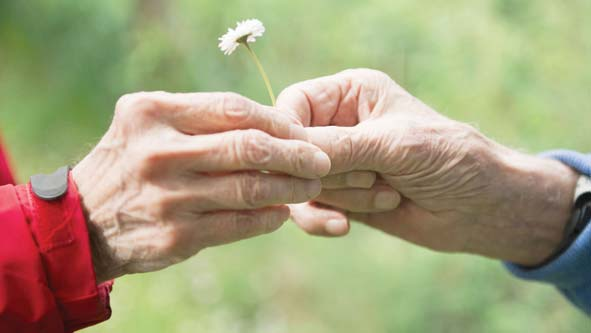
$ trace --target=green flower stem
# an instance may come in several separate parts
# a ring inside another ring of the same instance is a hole
[[[276,100],[269,80],[258,58],[247,42],[243,42],[244,45],[248,51],[249,54],[255,63],[263,79],[270,98],[273,106],[276,106]]]

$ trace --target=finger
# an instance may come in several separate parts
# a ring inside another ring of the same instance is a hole
[[[206,243],[206,246],[212,246],[224,244],[265,234],[275,231],[289,218],[289,208],[286,206],[276,206],[250,210],[213,212],[199,215],[199,224],[192,221],[190,233],[196,245]]]
[[[357,105],[356,96],[358,92],[351,84],[351,77],[340,74],[327,76],[297,83],[283,90],[278,97],[277,102],[277,107],[282,110],[296,117],[306,126],[325,126],[329,125],[352,126],[358,123]]]
[[[400,194],[389,186],[385,185],[377,185],[369,189],[352,189],[330,190],[324,190],[314,201],[319,203],[351,212],[381,212],[396,209],[400,203],[401,198]]]
[[[315,179],[325,176],[330,171],[330,160],[326,154],[317,147],[304,141],[277,139],[259,130],[239,130],[235,131],[189,137],[162,152],[158,152],[154,156],[150,156],[151,162],[161,162],[164,168],[168,168],[169,174],[178,174],[179,170],[185,170],[193,172],[219,172],[249,170],[267,170],[292,175],[297,177]],[[161,173],[159,168],[154,168],[157,172]]]
[[[374,184],[376,180],[376,176],[375,172],[367,171],[352,171],[352,172],[336,174],[327,176],[322,178],[321,179],[323,189],[335,189],[358,188],[363,188],[367,189],[371,188]]]
[[[346,216],[343,212],[333,209],[316,205],[310,202],[306,203],[289,205],[292,220],[302,229],[306,232],[313,235],[333,237],[338,236],[342,236],[348,233],[350,228],[348,220]]]
[[[132,109],[135,113],[147,115],[162,121],[163,120],[181,132],[191,135],[254,128],[268,133],[273,136],[280,138],[306,140],[306,134],[299,120],[290,114],[271,107],[262,105],[238,94],[225,92],[205,93],[178,93],[156,92],[145,92],[127,95],[119,101],[118,108]]]
[[[281,92],[277,100],[277,107],[295,116],[306,126],[325,126],[329,125],[346,126],[353,126],[369,117],[381,100],[388,96],[386,92],[395,83],[385,74],[376,70],[364,69],[350,69],[331,75],[297,83],[287,88]]]
[[[231,174],[200,176],[186,181],[183,185],[183,190],[177,192],[174,199],[179,204],[175,205],[175,211],[186,211],[199,212],[223,210],[254,209],[281,204],[305,202],[317,196],[321,190],[321,185],[319,180],[304,179],[276,174],[267,174],[259,172],[240,172]]]

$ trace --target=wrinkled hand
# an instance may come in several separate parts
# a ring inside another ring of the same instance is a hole
[[[113,122],[107,133],[89,155],[72,170],[86,211],[97,280],[104,281],[124,274],[157,270],[186,259],[204,248],[267,233],[279,228],[289,216],[289,209],[284,203],[304,202],[316,196],[321,190],[320,177],[326,175],[330,168],[330,160],[321,150],[305,141],[306,133],[298,120],[273,108],[260,105],[236,94],[215,93],[176,94],[157,92],[132,94],[122,97],[117,104]]]
[[[342,175],[352,171],[377,172],[378,178],[371,189],[324,189],[314,202],[293,206],[291,215],[301,227],[312,234],[326,234],[326,230],[337,230],[332,234],[345,233],[346,216],[407,240],[436,250],[474,253],[527,265],[535,265],[552,253],[562,237],[562,230],[570,214],[576,175],[571,169],[558,162],[525,155],[502,146],[485,137],[471,126],[446,118],[409,94],[386,75],[378,71],[359,69],[296,84],[283,91],[278,98],[278,107],[292,112],[308,129],[309,140],[328,154],[332,163],[331,175]],[[397,190],[402,196],[399,208],[375,213],[377,207],[397,204],[400,198],[389,187]]]

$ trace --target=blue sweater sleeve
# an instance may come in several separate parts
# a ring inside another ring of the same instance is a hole
[[[509,263],[505,263],[505,266],[516,276],[524,279],[548,283],[553,285],[575,305],[584,311],[587,315],[591,315],[591,222],[567,250],[559,257],[546,265],[533,269],[528,269]],[[548,152],[542,155],[548,157],[556,159],[568,165],[582,174],[591,176],[591,155],[586,155],[574,152],[562,150]]]

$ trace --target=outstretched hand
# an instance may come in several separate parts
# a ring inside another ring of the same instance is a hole
[[[533,266],[551,254],[561,239],[563,227],[569,216],[576,175],[571,169],[556,161],[528,156],[495,143],[470,126],[444,117],[411,95],[383,73],[374,70],[356,69],[296,84],[285,89],[278,98],[278,107],[298,118],[307,128],[309,140],[328,154],[332,163],[330,174],[322,184],[345,184],[351,172],[360,172],[369,179],[373,171],[378,176],[371,188],[325,185],[320,195],[312,202],[292,206],[292,216],[297,224],[310,233],[339,235],[348,232],[347,218],[351,218],[404,239],[436,250],[469,252]],[[555,195],[548,196],[550,188]]]
[[[205,248],[267,233],[279,228],[290,215],[286,203],[304,202],[316,196],[321,190],[320,177],[326,175],[330,168],[330,159],[319,148],[306,142],[306,134],[301,124],[296,118],[232,93],[204,93],[178,94],[155,92],[126,95],[119,100],[111,127],[95,148],[72,171],[86,210],[97,279],[103,281],[125,274],[158,270],[185,259]]]

